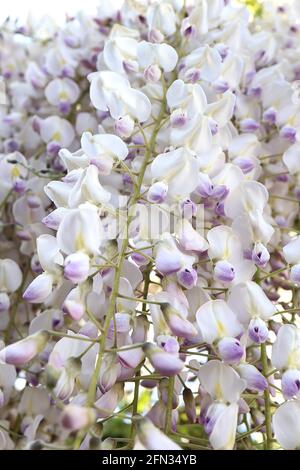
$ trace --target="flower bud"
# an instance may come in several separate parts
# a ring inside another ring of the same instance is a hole
[[[170,123],[172,128],[180,128],[186,125],[188,119],[187,116],[186,112],[180,109],[173,111],[170,117]]]
[[[224,260],[222,261],[218,261],[215,266],[214,271],[214,276],[216,280],[227,283],[232,282],[235,276],[235,272],[234,268],[228,261]]]
[[[151,186],[148,191],[147,198],[149,202],[158,203],[163,203],[166,198],[168,190],[168,186],[165,182],[161,181],[158,181]]]
[[[256,367],[250,364],[242,364],[238,366],[238,372],[242,378],[246,380],[247,384],[247,388],[253,391],[262,392],[267,388],[268,384],[268,383],[265,377],[258,371]]]
[[[121,117],[115,121],[115,129],[117,134],[122,138],[126,138],[130,137],[134,129],[134,120],[128,115],[126,115]]]
[[[41,303],[51,294],[52,290],[53,283],[53,279],[51,275],[47,273],[43,273],[34,279],[25,291],[23,295],[23,299],[31,303]]]
[[[281,128],[279,135],[284,139],[288,141],[293,144],[296,140],[296,135],[297,131],[295,128],[288,126],[283,126],[285,127]]]
[[[238,363],[239,363],[242,358],[244,353],[244,349],[239,340],[238,340],[234,338],[229,338],[228,337],[221,339],[218,343],[218,349],[221,357],[223,361],[231,364]]]
[[[149,360],[152,365],[158,373],[160,373],[164,375],[171,376],[178,374],[183,368],[184,364],[176,355],[168,353],[152,343],[146,342],[142,348],[146,356]]]
[[[240,128],[241,132],[249,133],[257,131],[260,127],[260,125],[258,122],[251,118],[247,118],[240,121]]]
[[[282,392],[286,400],[291,399],[296,396],[296,397],[300,397],[298,395],[300,391],[300,371],[296,369],[290,369],[286,371],[285,371],[282,377],[281,386],[282,384]]]
[[[196,408],[194,396],[191,390],[190,389],[185,387],[183,391],[183,400],[185,405],[185,409],[189,422],[193,424],[196,422]]]
[[[161,74],[161,70],[157,64],[153,64],[155,65],[151,65],[145,69],[144,74],[144,78],[148,81],[153,82],[157,82],[160,80]]]
[[[125,347],[123,351],[121,347],[117,354],[119,362],[120,362],[123,367],[128,368],[135,369],[142,362],[144,358],[144,354],[141,348],[126,349]]]
[[[177,279],[179,283],[180,284],[187,289],[191,289],[192,288],[196,285],[197,281],[197,271],[191,267],[185,267],[178,271],[177,274]]]
[[[242,157],[238,157],[233,160],[233,163],[239,167],[245,175],[249,173],[255,168],[255,164],[253,160],[249,158]]]
[[[159,43],[163,42],[164,38],[164,35],[157,29],[151,29],[149,32],[148,36],[149,42],[158,43]]]
[[[27,197],[27,202],[28,206],[32,209],[35,209],[40,207],[42,203],[41,199],[37,196],[33,194],[32,194]]]
[[[27,182],[26,181],[21,179],[22,178],[18,178],[14,180],[13,185],[13,191],[14,191],[19,194],[25,193],[24,192],[26,188],[27,184]]]
[[[179,312],[168,303],[166,303],[161,305],[161,310],[164,316],[166,322],[173,334],[177,336],[185,338],[189,338],[197,335],[197,329],[193,326],[191,322],[182,317]]]
[[[40,331],[6,347],[0,351],[0,361],[17,366],[27,363],[31,360],[44,349],[46,345],[49,338],[49,334],[45,331]]]
[[[0,314],[8,310],[10,306],[10,300],[8,295],[6,294],[8,293],[0,292]]]
[[[180,347],[178,341],[175,337],[166,335],[161,335],[157,336],[157,342],[158,346],[162,348],[167,352],[173,354],[178,354]]]
[[[197,185],[196,192],[203,198],[207,198],[211,196],[213,194],[214,186],[210,178],[207,174],[203,173],[200,173],[198,187]]]
[[[275,109],[273,108],[268,108],[263,114],[263,121],[271,125],[273,125],[276,123],[277,113]]]
[[[63,427],[71,431],[76,431],[80,429],[86,428],[87,426],[91,425],[95,422],[96,416],[95,410],[91,408],[81,406],[77,405],[69,404],[65,408],[62,414],[61,420]]]
[[[78,252],[70,255],[65,259],[64,274],[65,278],[71,281],[76,284],[83,282],[87,279],[90,267],[90,261],[88,255],[82,252]]]
[[[256,243],[252,251],[252,260],[257,266],[261,267],[265,267],[268,262],[270,258],[270,255],[268,251],[264,245],[260,243]]]
[[[264,343],[267,340],[269,332],[265,322],[259,318],[253,318],[250,322],[248,329],[248,334],[250,339],[254,342],[258,344]]]

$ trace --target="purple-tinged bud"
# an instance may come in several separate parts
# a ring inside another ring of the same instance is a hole
[[[289,175],[287,174],[284,174],[276,176],[276,181],[284,182],[288,182],[289,180]]]
[[[184,200],[181,203],[182,214],[184,218],[190,220],[191,218],[196,216],[197,212],[197,206],[192,200],[188,198]]]
[[[218,349],[221,357],[223,361],[228,363],[233,364],[239,363],[242,358],[244,354],[244,349],[239,340],[233,338],[225,337],[227,338],[222,338],[218,343]]]
[[[220,79],[212,83],[212,88],[216,93],[221,94],[225,93],[229,88],[228,82],[224,80]]]
[[[137,63],[133,60],[128,59],[123,61],[123,67],[126,73],[136,73],[138,68],[138,67]]]
[[[126,115],[119,118],[115,121],[115,129],[117,134],[122,138],[126,138],[130,137],[134,129],[134,120],[128,115]]]
[[[126,350],[126,346],[123,351],[121,347],[117,353],[118,359],[119,361],[122,366],[126,368],[134,369],[140,364],[141,364],[144,359],[144,353],[141,348],[127,349]]]
[[[27,203],[30,208],[33,209],[39,208],[41,206],[42,202],[40,198],[40,197],[37,196],[33,194],[28,196],[27,197]]]
[[[65,213],[65,209],[64,208],[60,208],[55,210],[46,216],[42,219],[43,224],[50,228],[54,230],[58,230],[58,228],[62,220]]]
[[[10,139],[5,142],[4,147],[5,153],[12,153],[18,150],[19,150],[19,145],[17,141],[13,139]]]
[[[277,215],[275,218],[275,220],[276,224],[280,227],[287,227],[288,225],[287,221],[285,217],[281,215]]]
[[[88,255],[82,252],[77,252],[70,255],[65,259],[64,274],[65,278],[71,281],[76,284],[83,282],[87,279],[90,267],[90,261]]]
[[[60,156],[56,155],[52,162],[52,167],[55,172],[64,172],[66,168],[62,161],[59,157]],[[92,161],[91,162],[92,164]]]
[[[259,318],[253,318],[250,322],[248,329],[248,333],[249,337],[253,342],[257,344],[261,344],[267,341],[269,332],[267,326],[265,322]]]
[[[259,86],[255,87],[250,87],[248,90],[247,95],[254,98],[258,98],[261,97],[262,92],[262,88]]]
[[[229,47],[227,45],[223,44],[217,44],[215,47],[215,48],[219,53],[222,59],[223,62],[226,57],[227,57],[229,51]]]
[[[235,271],[233,266],[228,261],[224,260],[217,262],[214,269],[214,276],[216,280],[227,283],[232,282],[235,276]]]
[[[27,182],[26,181],[21,179],[22,178],[17,178],[13,183],[13,191],[14,191],[19,194],[23,194],[26,189]]]
[[[229,193],[229,189],[224,185],[219,185],[215,187],[214,188],[211,196],[215,199],[222,200],[226,198]]]
[[[277,115],[277,111],[273,108],[268,108],[263,114],[263,121],[271,125],[273,125],[276,123]]]
[[[53,279],[51,275],[47,273],[43,273],[33,280],[29,286],[28,286],[23,295],[23,299],[31,303],[41,303],[51,294],[52,290],[53,283]]]
[[[147,334],[149,327],[149,323],[147,319],[144,315],[140,315],[136,317],[135,322],[134,329],[131,336],[132,338],[133,343],[136,343],[145,342],[147,335]]]
[[[49,339],[49,333],[45,331],[38,331],[38,332],[23,339],[15,343],[11,344],[0,351],[0,361],[5,362],[3,363],[19,366],[29,362],[38,354],[44,349]]]
[[[298,186],[296,186],[294,190],[294,194],[296,198],[300,200],[300,187]]]
[[[173,354],[178,354],[180,347],[178,341],[175,337],[164,335],[159,335],[157,338],[157,342],[158,346],[162,348],[167,352]]]
[[[261,267],[265,267],[270,259],[270,255],[266,247],[262,244],[258,242],[254,246],[253,250],[252,251],[252,260],[257,266]]]
[[[157,82],[160,80],[161,76],[161,70],[157,64],[153,64],[155,65],[151,65],[145,69],[144,74],[143,73],[145,80],[146,80],[150,82]]]
[[[143,345],[142,349],[152,365],[158,373],[160,373],[164,375],[171,376],[178,374],[184,368],[184,364],[175,354],[171,354],[165,351],[154,344],[148,342]]]
[[[251,158],[239,157],[238,157],[233,160],[233,163],[239,167],[245,175],[249,173],[255,168],[255,164]]]
[[[186,288],[186,289],[190,289],[194,287],[196,285],[197,281],[197,272],[194,268],[190,267],[184,267],[184,268],[177,272],[177,279],[180,285]]]
[[[286,400],[291,399],[296,396],[297,397],[299,396],[300,388],[300,371],[296,369],[290,369],[286,371],[285,371],[283,375],[282,376],[281,385],[283,395]]]
[[[59,145],[56,141],[52,141],[47,144],[47,152],[49,155],[50,156],[54,157],[58,155],[59,151],[61,148],[60,143]]]
[[[197,331],[191,322],[181,316],[179,312],[169,304],[166,303],[161,305],[161,310],[163,314],[165,320],[168,326],[173,334],[179,337],[188,338],[193,337],[197,335]]]
[[[212,195],[214,190],[214,186],[210,178],[207,174],[203,173],[200,173],[199,178],[199,182],[195,191],[203,198],[207,198],[211,196]]]
[[[75,431],[86,428],[94,423],[96,419],[96,412],[91,408],[75,405],[70,404],[65,407],[62,414],[61,421],[64,428],[71,431]]]
[[[243,251],[243,255],[244,259],[252,261],[252,250],[250,249],[246,249]]]
[[[186,27],[183,32],[184,37],[190,39],[194,37],[195,37],[196,33],[196,28],[192,25],[190,25]]]
[[[32,257],[30,262],[31,268],[32,271],[37,274],[41,274],[43,271],[37,254],[34,254]]]
[[[225,216],[225,214],[224,203],[222,202],[217,202],[215,207],[215,211],[216,215],[221,216],[219,217]]]
[[[201,78],[201,73],[199,69],[190,69],[185,75],[185,80],[193,84],[200,80]]]
[[[240,128],[241,132],[249,133],[257,131],[260,127],[260,125],[258,122],[251,118],[247,118],[240,121]]]
[[[173,111],[170,117],[170,123],[172,128],[180,128],[186,125],[187,121],[187,116],[186,112],[180,109]]]
[[[35,116],[32,121],[32,126],[33,130],[37,133],[40,133],[40,129],[41,119],[39,117]]]
[[[211,118],[210,120],[209,118],[209,123],[208,123],[212,136],[216,135],[218,132],[218,123],[214,120]]]
[[[27,230],[20,230],[16,232],[16,235],[20,240],[25,241],[30,241],[32,238],[32,234]]]
[[[8,310],[10,306],[10,300],[8,295],[6,294],[8,293],[0,292],[0,314]]]
[[[62,101],[61,103],[60,101],[58,108],[60,112],[61,113],[66,115],[67,114],[71,111],[71,103],[67,101]]]
[[[285,127],[281,128],[279,135],[284,139],[288,141],[293,144],[296,140],[296,135],[297,131],[295,128],[288,126],[283,126]]]
[[[241,364],[238,368],[238,372],[242,378],[246,380],[247,384],[247,388],[253,391],[262,392],[268,387],[268,383],[265,377],[258,371],[256,367],[250,364]]]
[[[155,29],[151,29],[149,32],[148,36],[149,42],[158,43],[159,43],[163,42],[164,38],[164,36],[159,30]]]
[[[83,316],[85,312],[85,308],[83,304],[82,303],[75,300],[70,299],[66,299],[63,305],[62,309],[65,314],[67,314],[76,321],[79,321]]]
[[[162,203],[166,199],[168,191],[168,186],[165,182],[161,181],[159,181],[150,186],[150,187],[147,194],[147,198],[149,202],[156,203]]]
[[[191,390],[190,389],[185,387],[183,391],[183,399],[185,406],[185,410],[189,423],[193,423],[192,424],[196,423],[196,406],[194,396]]]
[[[300,264],[298,264],[293,266],[292,265],[290,277],[291,281],[295,282],[296,284],[300,284]]]

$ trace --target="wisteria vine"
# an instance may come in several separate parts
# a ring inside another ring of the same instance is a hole
[[[247,7],[233,0],[101,0],[96,17],[80,12],[58,28],[49,17],[22,25],[9,19],[0,28],[0,259],[0,449],[231,449],[300,449],[300,300],[299,296],[300,272],[300,13],[297,3],[264,3],[253,18]]]

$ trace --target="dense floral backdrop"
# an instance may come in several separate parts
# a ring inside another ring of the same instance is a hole
[[[300,332],[299,327],[300,235],[300,7],[297,1],[287,3],[219,0],[102,0],[94,18],[80,12],[59,27],[48,17],[24,24],[8,19],[0,29],[0,313],[0,449],[295,449],[300,447]]]

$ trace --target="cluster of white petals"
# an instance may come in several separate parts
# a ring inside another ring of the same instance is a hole
[[[0,114],[0,449],[189,449],[300,449],[300,217],[300,13],[297,2],[275,6],[267,2],[254,18],[246,7],[234,0],[102,0],[94,18],[80,12],[58,28],[49,17],[22,25],[8,19],[0,28]],[[122,430],[114,428],[115,416],[123,423]]]

